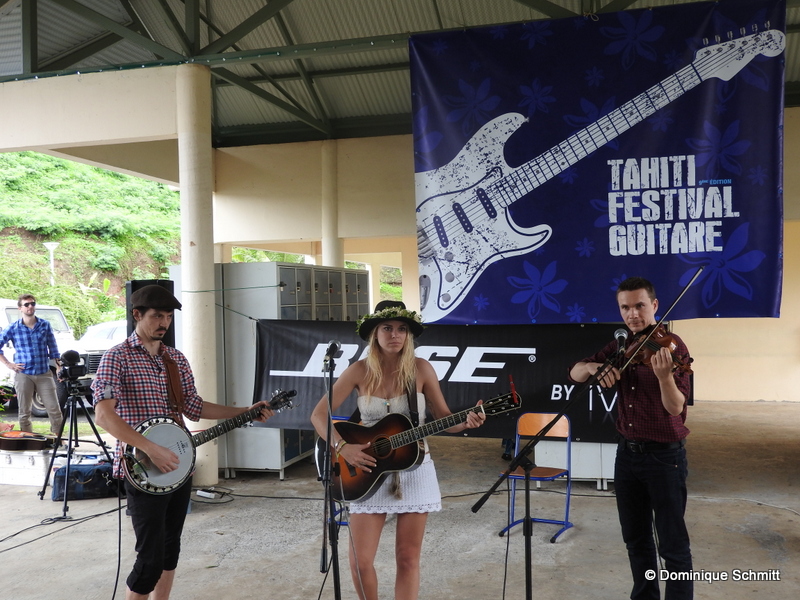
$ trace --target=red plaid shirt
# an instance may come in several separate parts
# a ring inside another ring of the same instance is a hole
[[[116,402],[115,410],[121,418],[133,427],[149,418],[171,414],[172,410],[168,400],[166,372],[162,357],[162,352],[167,352],[177,365],[181,376],[181,384],[184,400],[184,416],[193,421],[199,420],[204,402],[197,392],[193,375],[187,359],[179,350],[162,344],[160,353],[153,357],[140,342],[135,331],[129,338],[106,352],[103,356],[91,386],[95,405],[101,401],[113,398]],[[121,445],[118,441],[114,468],[117,476],[121,476],[119,460]]]
[[[621,378],[617,385],[617,400],[616,405],[618,412],[615,429],[625,438],[632,441],[677,442],[688,436],[690,430],[684,425],[687,413],[687,403],[685,402],[681,414],[676,416],[670,415],[662,404],[658,380],[650,366],[641,364],[628,366],[621,374]],[[592,362],[603,363],[617,351],[616,341],[612,341],[599,352],[578,362]],[[687,399],[690,392],[690,374],[678,370],[672,373],[678,388]],[[681,339],[672,332],[671,336],[677,345],[676,356],[688,356],[688,349]]]

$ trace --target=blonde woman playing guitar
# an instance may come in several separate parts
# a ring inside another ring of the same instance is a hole
[[[416,412],[420,421],[424,420],[426,408],[437,420],[452,414],[445,401],[434,369],[425,359],[415,358],[413,340],[424,331],[419,314],[406,309],[404,303],[385,301],[378,304],[375,311],[360,321],[358,327],[359,336],[370,343],[367,355],[346,369],[333,386],[332,407],[334,411],[356,390],[358,394],[358,405],[363,425],[373,425],[390,413],[400,413],[410,417]],[[420,465],[413,468],[390,474],[367,497],[350,503],[349,529],[351,533],[350,565],[356,591],[361,600],[377,600],[378,582],[374,561],[387,514],[397,514],[395,599],[412,600],[418,597],[420,578],[420,559],[422,542],[428,513],[441,510],[441,497],[433,461],[427,451]],[[354,470],[368,473],[377,468],[380,459],[370,452],[370,443],[347,443],[334,428],[333,440],[329,440],[337,457]],[[325,438],[328,426],[328,400],[325,396],[314,409],[311,420],[318,433]],[[485,414],[479,409],[467,413],[460,423],[447,430],[453,432],[479,427],[485,421]]]

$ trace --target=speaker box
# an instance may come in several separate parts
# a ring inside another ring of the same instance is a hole
[[[171,280],[131,280],[126,283],[126,309],[128,325],[128,336],[132,333],[135,328],[136,324],[133,318],[132,311],[133,307],[130,300],[133,293],[139,289],[148,285],[158,285],[167,289],[170,293],[174,295],[174,282]],[[168,330],[162,341],[169,346],[175,347],[175,330],[173,325]]]

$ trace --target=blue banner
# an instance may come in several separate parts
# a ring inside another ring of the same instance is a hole
[[[785,1],[725,0],[414,36],[410,40],[418,241],[422,311],[425,321],[452,324],[588,323],[620,320],[613,290],[628,276],[642,276],[652,280],[665,310],[702,267],[702,271],[668,318],[779,317],[782,274],[782,141]]]

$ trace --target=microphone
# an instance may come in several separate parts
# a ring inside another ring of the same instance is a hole
[[[78,352],[74,350],[66,350],[61,356],[61,361],[68,366],[73,365],[77,365],[80,361],[80,356]]]
[[[626,329],[620,328],[613,333],[617,343],[617,353],[619,354],[624,351],[624,344],[628,337],[628,333]]]
[[[341,343],[337,340],[331,340],[326,351],[325,357],[324,359],[326,363],[331,359],[340,351],[341,347]]]

